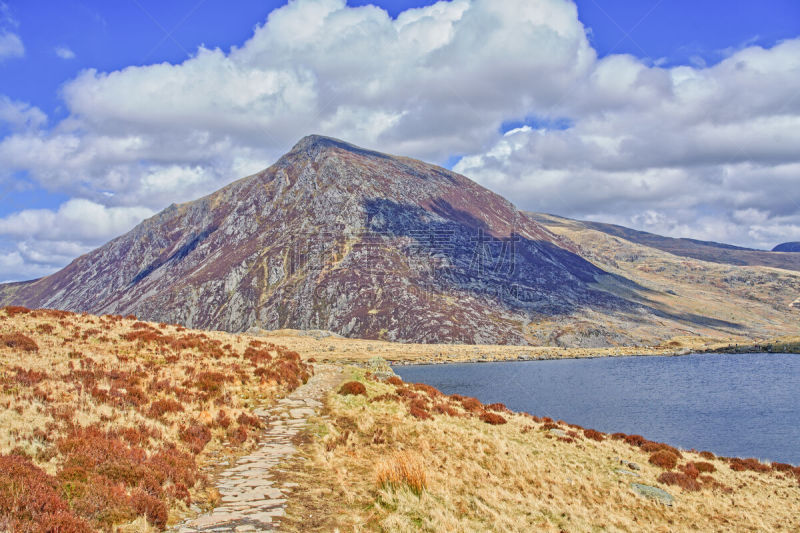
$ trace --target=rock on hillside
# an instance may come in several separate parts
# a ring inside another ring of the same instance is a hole
[[[421,342],[528,343],[527,324],[543,317],[565,316],[581,308],[606,313],[640,307],[596,288],[595,282],[607,274],[579,256],[571,242],[555,235],[501,197],[458,174],[416,160],[369,151],[332,138],[309,135],[271,167],[198,200],[169,207],[126,234],[81,257],[56,274],[34,281],[0,286],[0,303],[114,314],[133,314],[150,320],[182,323],[190,327],[238,331],[287,328],[330,330],[347,336]]]

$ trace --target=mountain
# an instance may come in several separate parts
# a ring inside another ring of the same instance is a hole
[[[617,258],[621,245],[605,250],[596,230],[586,233],[563,231],[569,219],[545,219],[517,210],[510,202],[460,175],[413,159],[379,153],[326,137],[306,136],[271,167],[195,201],[169,207],[126,234],[81,257],[57,273],[35,281],[0,286],[0,304],[127,315],[199,328],[237,331],[286,328],[327,330],[351,337],[411,342],[579,345],[590,347],[654,342],[680,335],[703,335],[727,338],[782,332],[796,323],[796,316],[785,316],[800,287],[799,277],[785,270],[770,274],[756,286],[770,290],[763,302],[754,293],[753,271],[726,273],[716,286],[685,279],[686,266],[665,268],[663,276],[650,279]],[[697,303],[725,297],[726,306]],[[639,245],[638,258],[658,250]],[[795,294],[785,303],[779,286]],[[759,320],[737,310],[756,311]]]
[[[786,243],[780,244],[773,248],[772,252],[800,252],[800,242],[790,242]]]
[[[414,160],[370,151],[330,138],[309,135],[269,169],[236,182],[202,199],[169,207],[117,239],[80,258],[61,271],[33,282],[9,285],[0,289],[0,298],[6,303],[100,313],[131,314],[157,321],[177,322],[194,327],[239,331],[253,327],[325,329],[352,336],[411,341],[525,343],[524,325],[537,317],[569,313],[574,307],[591,305],[599,309],[624,307],[629,304],[591,286],[604,272],[576,254],[570,242],[550,233],[506,200],[458,174]]]
[[[715,263],[745,266],[762,266],[800,271],[800,257],[784,256],[776,256],[770,252],[734,246],[727,244],[684,238],[670,238],[617,225],[604,223],[585,221],[579,221],[585,228],[594,230],[652,248],[667,252],[677,256],[692,258]],[[551,216],[550,222],[558,218],[552,215],[536,214],[529,214],[536,220],[541,222]],[[789,251],[791,250],[775,250],[774,251]]]

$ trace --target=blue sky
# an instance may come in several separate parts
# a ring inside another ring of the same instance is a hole
[[[721,202],[710,191],[731,168],[718,146],[696,155],[678,146],[637,167],[640,193],[603,198],[604,211],[598,199],[575,194],[574,161],[552,160],[563,142],[582,150],[598,133],[580,130],[644,96],[640,84],[648,85],[649,97],[664,88],[663,72],[670,71],[674,84],[686,76],[674,67],[688,66],[701,77],[715,76],[722,103],[731,103],[729,69],[709,69],[740,53],[745,58],[763,49],[777,58],[779,45],[800,37],[800,3],[795,0],[576,0],[578,21],[588,30],[558,43],[565,81],[543,79],[554,75],[547,57],[527,62],[512,19],[505,21],[509,42],[498,47],[498,57],[483,64],[484,78],[469,65],[457,67],[467,82],[452,84],[465,106],[460,112],[427,95],[354,111],[343,92],[329,97],[335,103],[318,129],[309,117],[305,129],[329,133],[447,165],[518,201],[521,207],[613,221],[655,231],[762,247],[800,234],[792,189],[791,201],[773,209],[741,185],[761,180],[783,190],[782,180],[794,172],[782,151],[749,159],[729,181],[742,189]],[[115,107],[133,106],[131,96],[153,87],[143,76],[156,73],[152,66],[164,62],[175,66],[174,73],[187,71],[200,46],[224,51],[223,62],[234,47],[243,47],[274,10],[290,14],[285,1],[155,0],[0,0],[0,278],[17,277],[38,244],[57,241],[65,251],[50,262],[43,260],[30,271],[38,274],[63,262],[71,250],[86,250],[114,234],[90,238],[27,235],[19,228],[36,220],[58,220],[74,200],[94,202],[101,209],[132,209],[107,214],[112,221],[154,212],[172,201],[188,200],[273,160],[305,130],[278,135],[270,133],[226,161],[198,156],[196,161],[151,150],[125,167],[111,156],[106,174],[99,180],[105,155],[96,155],[109,143],[145,139],[164,126],[145,98],[141,123],[136,111],[116,113]],[[196,115],[211,118],[184,128],[186,132],[200,130],[219,141],[232,142],[258,126],[230,122],[222,103],[199,103]],[[614,189],[621,168],[589,149],[579,179]],[[671,189],[664,183],[703,183],[709,199],[697,201],[689,211],[671,208],[659,199]],[[318,97],[343,81],[327,80],[325,49],[319,47],[316,58],[307,54],[291,59],[319,80]],[[582,88],[606,70],[617,73],[609,79],[640,76],[624,88],[608,86],[603,102]],[[394,18],[407,9],[435,4],[428,0],[396,1],[348,0],[348,6],[378,5]],[[17,146],[41,146],[36,139],[53,141],[45,169],[33,158],[18,157]],[[569,0],[530,0],[533,4],[554,5],[563,21],[538,21],[569,32]],[[633,145],[654,128],[626,127],[604,146]],[[775,94],[769,117],[784,115],[794,104],[790,85],[784,94]],[[795,79],[773,59],[758,56],[776,77],[763,83],[774,85]],[[387,25],[367,16],[361,26],[366,41],[385,35]],[[156,177],[174,176],[174,186],[159,193],[142,189]],[[78,145],[75,158],[62,162],[73,174],[64,178],[53,158]],[[480,7],[464,0],[474,10],[516,4],[520,0],[495,0]],[[3,120],[3,99],[21,117],[17,122]],[[333,0],[297,0],[301,4],[330,10]],[[78,91],[98,90],[104,100],[95,106]],[[374,82],[378,68],[364,67],[354,75]],[[476,50],[462,50],[466,58],[482,53],[481,36],[471,36]],[[391,124],[377,132],[352,125],[359,115],[363,124]],[[554,41],[530,39],[532,57]],[[266,48],[258,59],[272,68],[280,61]],[[431,131],[451,124],[465,131],[463,136]],[[733,118],[765,122],[757,109]],[[589,60],[576,51],[588,45],[601,61]],[[630,109],[617,116],[616,124],[631,124]],[[112,85],[102,73],[113,73],[127,84]],[[431,82],[410,78],[432,94]],[[510,94],[507,109],[495,97]],[[544,205],[539,199],[546,192],[554,201]],[[483,81],[496,79],[496,87],[482,87]],[[504,47],[521,55],[504,58]],[[522,69],[530,74],[527,80],[514,75]],[[781,138],[784,125],[768,134]],[[259,35],[280,33],[277,26]],[[166,96],[161,87],[153,103]],[[341,73],[354,66],[344,61]],[[758,228],[741,220],[757,220]],[[658,125],[665,119],[649,116]],[[684,172],[679,180],[671,170]],[[384,98],[400,98],[389,91]],[[126,176],[133,169],[141,176]]]

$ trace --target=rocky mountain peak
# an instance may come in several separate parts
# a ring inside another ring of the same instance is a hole
[[[0,288],[0,302],[98,313],[131,314],[154,320],[183,323],[188,326],[239,331],[253,327],[331,330],[349,336],[423,342],[527,342],[525,325],[534,318],[569,313],[582,306],[619,306],[625,303],[593,287],[602,271],[576,254],[574,244],[551,233],[506,200],[457,173],[413,159],[383,154],[322,135],[305,136],[270,168],[195,201],[168,208],[127,233],[77,260],[61,271],[38,281]]]

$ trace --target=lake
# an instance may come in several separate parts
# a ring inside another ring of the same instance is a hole
[[[766,460],[800,464],[800,354],[704,354],[675,357],[623,357],[542,361],[400,366],[393,367],[405,382],[424,382],[448,394],[456,393],[476,397],[484,403],[502,402],[511,409],[549,417],[610,433],[640,434],[651,440],[664,442],[686,449],[708,450],[723,456],[755,457]]]

